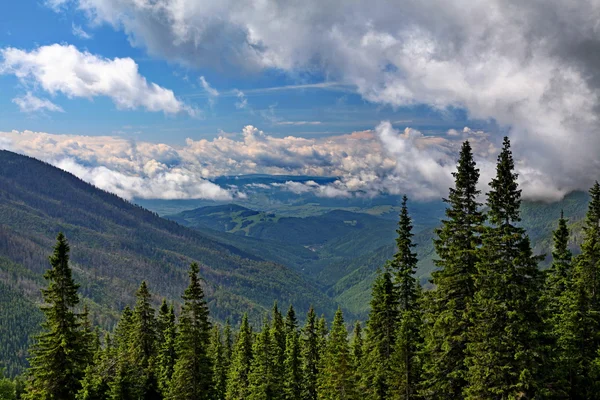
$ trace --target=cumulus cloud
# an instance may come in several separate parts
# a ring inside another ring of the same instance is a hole
[[[562,192],[588,186],[600,173],[597,154],[600,149],[599,120],[600,59],[596,55],[600,50],[600,3],[595,0],[489,0],[479,1],[455,0],[397,1],[392,6],[388,0],[361,1],[309,0],[300,2],[220,0],[198,2],[194,0],[70,0],[71,4],[86,14],[92,23],[108,24],[127,33],[132,44],[147,49],[148,53],[190,66],[241,69],[256,71],[272,68],[292,73],[317,71],[317,75],[352,87],[368,101],[397,106],[424,103],[436,108],[459,107],[467,110],[471,118],[495,120],[510,132],[517,157],[527,161],[527,170],[546,175],[550,186]],[[68,0],[47,0],[56,9],[63,9]]]
[[[24,96],[17,97],[12,100],[19,108],[23,112],[33,112],[44,111],[61,112],[65,111],[59,106],[51,102],[50,100],[36,97],[31,92],[27,92]]]
[[[78,97],[91,98],[98,96],[108,96],[119,109],[134,109],[141,107],[149,111],[161,111],[167,114],[185,113],[195,115],[196,111],[175,97],[173,92],[154,83],[148,82],[138,71],[138,65],[130,58],[122,58],[106,59],[87,52],[82,52],[72,45],[54,44],[27,51],[11,47],[0,49],[0,74],[13,74],[25,85],[38,87],[51,94],[61,93],[70,98]]]
[[[402,131],[394,129],[389,122],[383,122],[373,130],[323,138],[274,137],[252,126],[244,127],[241,138],[220,136],[214,139],[187,140],[185,146],[177,146],[128,140],[118,137],[101,137],[61,135],[27,131],[0,132],[0,145],[21,153],[40,158],[69,171],[99,187],[127,198],[206,198],[224,200],[245,196],[244,190],[269,189],[263,184],[221,188],[208,180],[216,176],[254,173],[333,176],[338,178],[330,184],[319,184],[313,181],[272,184],[278,188],[295,193],[311,193],[320,197],[375,196],[382,193],[397,194],[405,193],[418,200],[443,197],[452,183],[451,175],[463,137],[453,138],[431,137],[409,127]],[[469,136],[483,172],[482,188],[493,174],[496,146],[486,133]],[[537,176],[525,166],[525,186],[552,192],[552,186],[545,186],[545,176]]]

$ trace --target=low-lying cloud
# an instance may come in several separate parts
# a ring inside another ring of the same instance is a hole
[[[128,199],[139,198],[181,199],[192,198],[227,200],[245,196],[244,188],[220,187],[209,180],[217,176],[255,173],[324,176],[338,177],[333,183],[322,184],[312,181],[274,184],[277,188],[299,194],[310,193],[320,197],[376,196],[380,194],[407,194],[413,198],[424,200],[447,196],[461,143],[467,139],[471,141],[482,176],[480,187],[485,192],[495,170],[495,161],[499,147],[495,138],[487,133],[466,128],[448,131],[447,136],[428,136],[413,128],[395,129],[390,122],[382,122],[375,129],[324,138],[280,137],[269,135],[253,126],[246,126],[238,136],[198,140],[188,139],[183,146],[127,140],[119,137],[101,137],[51,134],[27,131],[0,132],[0,147],[42,159],[68,171],[97,186]],[[525,197],[532,199],[557,200],[570,190],[587,189],[574,181],[570,186],[559,185],[552,175],[535,168],[524,159],[517,159],[517,166]]]

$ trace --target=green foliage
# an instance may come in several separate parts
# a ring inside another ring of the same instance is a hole
[[[348,343],[348,333],[344,321],[341,309],[336,312],[333,322],[330,335],[327,341],[323,362],[323,367],[319,377],[319,386],[318,399],[329,400],[347,400],[354,399],[357,393],[355,385],[354,366],[352,362],[352,357]]]
[[[41,308],[45,315],[45,321],[42,326],[43,331],[36,339],[32,352],[33,356],[30,360],[31,366],[30,373],[31,377],[27,392],[27,398],[34,400],[58,399],[65,400],[74,399],[81,386],[80,381],[89,360],[88,348],[85,341],[88,338],[81,325],[82,315],[75,310],[80,301],[77,291],[79,286],[74,282],[69,264],[69,245],[64,235],[59,232],[53,254],[49,258],[51,267],[43,276],[48,282],[48,287],[42,290],[43,297],[46,304]]]
[[[442,221],[442,226],[436,230],[435,248],[438,258],[435,262],[439,270],[433,272],[431,282],[434,288],[425,295],[424,305],[425,315],[423,359],[424,377],[422,384],[422,394],[428,399],[461,399],[466,383],[465,351],[470,324],[467,313],[475,291],[476,264],[479,256],[480,235],[485,217],[480,210],[481,205],[477,200],[480,192],[477,188],[479,175],[469,142],[465,141],[462,146],[457,168],[453,175],[455,179],[455,187],[450,189],[449,198],[444,200],[448,205],[446,212],[446,219]]]
[[[484,230],[475,280],[475,292],[470,313],[472,327],[469,331],[466,363],[468,367],[465,399],[533,397],[537,390],[540,346],[542,331],[541,317],[538,306],[542,280],[537,267],[538,258],[533,256],[529,240],[523,228],[516,226],[520,219],[519,210],[520,198],[509,139],[505,138],[503,148],[498,158],[496,178],[491,180],[487,203],[490,226]]]
[[[236,343],[231,358],[231,364],[229,370],[226,397],[227,400],[245,400],[249,394],[249,378],[253,357],[253,352],[252,347],[253,337],[252,330],[249,324],[247,314],[243,314],[242,320]]]
[[[199,277],[199,266],[195,263],[191,263],[189,274],[190,283],[183,296],[184,302],[179,320],[176,344],[177,359],[175,363],[169,393],[169,398],[175,400],[199,400],[212,398],[213,387],[212,382],[213,366],[208,351],[211,325],[208,320],[208,309]]]

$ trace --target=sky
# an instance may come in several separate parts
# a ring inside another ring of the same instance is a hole
[[[206,198],[229,200],[245,195],[241,189],[216,187],[209,179],[222,175],[257,173],[336,176],[338,180],[323,187],[311,184],[304,189],[325,197],[374,196],[384,193],[404,193],[423,201],[446,195],[462,140],[471,140],[482,175],[482,191],[493,175],[495,158],[503,136],[510,136],[525,198],[554,201],[573,190],[586,190],[600,174],[597,89],[600,84],[600,3],[596,0],[481,0],[368,1],[312,0],[283,2],[272,0],[23,0],[0,4],[0,147],[43,159],[102,188],[128,198]]]

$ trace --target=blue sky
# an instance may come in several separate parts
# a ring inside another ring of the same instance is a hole
[[[23,112],[12,100],[30,90],[12,74],[0,75],[0,130],[30,130],[66,134],[101,135],[118,135],[125,138],[177,144],[188,138],[213,138],[221,132],[240,132],[245,125],[257,126],[275,136],[293,135],[318,137],[371,129],[382,120],[390,120],[400,127],[409,126],[427,133],[440,134],[451,128],[467,126],[491,129],[492,125],[488,122],[467,120],[465,111],[461,108],[447,109],[442,112],[424,104],[405,107],[376,103],[364,99],[352,85],[339,85],[325,80],[320,73],[298,73],[270,68],[250,73],[234,68],[222,69],[185,66],[160,57],[148,55],[144,48],[132,46],[127,34],[106,24],[92,25],[83,12],[69,7],[57,12],[40,0],[25,0],[5,4],[0,15],[0,48],[12,47],[29,51],[37,47],[55,44],[70,44],[103,58],[132,58],[139,67],[139,73],[148,80],[173,91],[178,98],[199,110],[201,114],[195,118],[185,114],[173,115],[147,111],[140,107],[133,110],[120,110],[107,97],[72,98],[60,93],[45,97],[61,108],[65,112]],[[212,98],[198,81],[201,76],[220,94]],[[241,109],[237,90],[243,93],[247,106]],[[84,38],[74,32],[78,27],[90,37]],[[325,82],[333,83],[323,87],[310,87]]]
[[[407,0],[305,0],[299,3],[270,0],[22,0],[0,4],[0,147],[47,160],[98,186],[129,198],[233,198],[245,195],[241,189],[219,191],[208,180],[218,175],[256,173],[337,176],[339,180],[327,186],[290,186],[290,191],[310,191],[325,197],[406,193],[416,198],[438,198],[447,194],[461,141],[472,141],[482,173],[482,191],[490,180],[501,136],[510,135],[525,197],[552,201],[573,190],[586,189],[600,174],[597,156],[600,145],[600,66],[596,54],[600,44],[600,6],[596,0],[551,0],[508,3],[504,0],[430,0],[418,2]]]

